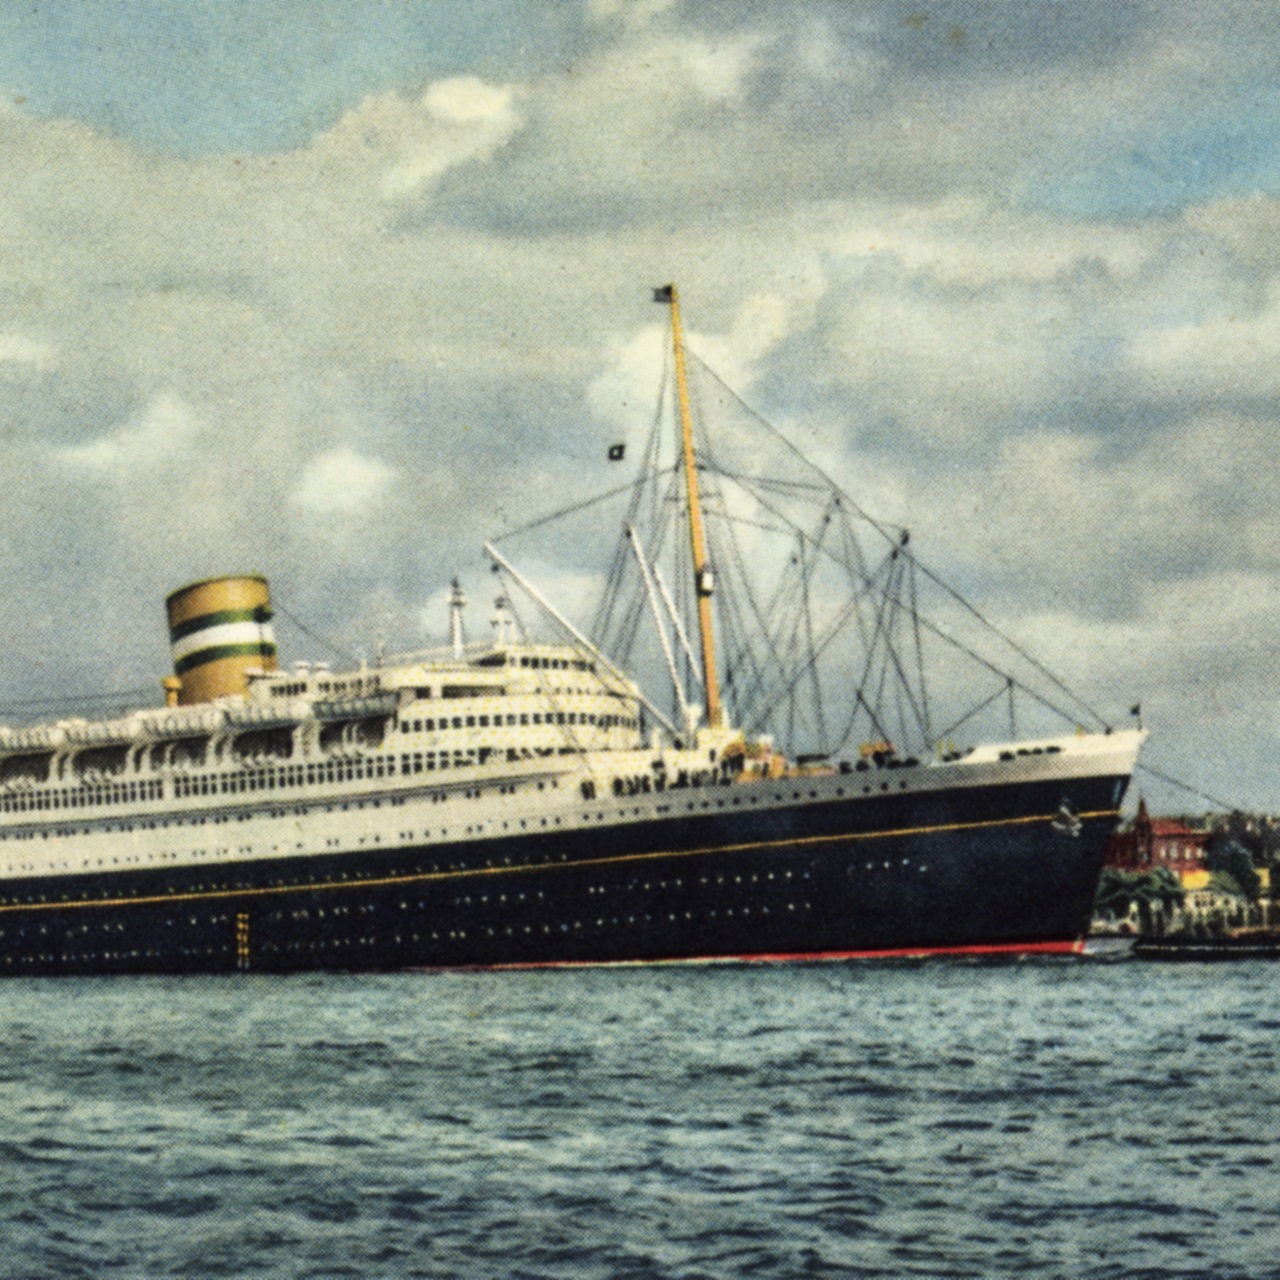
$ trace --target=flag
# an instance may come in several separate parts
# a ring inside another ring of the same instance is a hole
[[[613,461],[618,461],[623,460],[625,453],[625,444],[620,443],[609,446],[608,453],[608,460]]]
[[[670,283],[663,286],[654,288],[653,293],[654,301],[660,303],[671,303],[673,295],[673,287]]]
[[[1140,717],[1141,713],[1141,704],[1137,703],[1132,706],[1129,714],[1134,717]]]

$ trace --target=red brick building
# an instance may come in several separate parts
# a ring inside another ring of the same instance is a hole
[[[1207,830],[1198,830],[1174,819],[1151,818],[1144,800],[1140,800],[1137,815],[1133,822],[1113,834],[1108,844],[1105,865],[1119,870],[1146,872],[1162,866],[1173,872],[1185,886],[1190,881],[1207,880],[1205,861],[1205,847],[1210,834]]]

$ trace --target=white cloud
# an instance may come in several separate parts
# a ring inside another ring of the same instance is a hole
[[[431,114],[441,119],[457,123],[470,123],[510,117],[513,90],[508,86],[491,85],[474,76],[462,76],[435,82],[428,88],[421,101]]]
[[[57,457],[67,465],[108,478],[126,480],[168,464],[176,457],[185,457],[195,467],[199,462],[199,453],[190,446],[201,427],[190,407],[177,395],[166,393],[154,398],[140,415],[110,434],[79,445],[58,450]]]
[[[606,366],[590,383],[586,390],[586,401],[595,416],[618,432],[644,429],[652,420],[663,376],[668,341],[667,330],[662,324],[652,322],[626,338],[614,337],[607,343]]]
[[[1122,449],[1095,434],[1044,430],[1013,435],[988,456],[921,475],[900,461],[891,469],[907,493],[918,554],[949,577],[980,585],[984,596],[1016,629],[1019,612],[1069,611],[1084,619],[1131,623],[1147,606],[1143,598],[1182,598],[1186,609],[1202,583],[1224,574],[1269,574],[1280,539],[1280,508],[1273,499],[1273,422],[1212,412]],[[1169,651],[1155,639],[1139,660],[1154,667],[1153,655]],[[1194,625],[1212,628],[1221,616],[1212,607]],[[1280,627],[1280,596],[1271,608]]]
[[[587,0],[586,12],[589,18],[599,22],[619,20],[629,27],[642,27],[675,7],[677,0]]]
[[[296,486],[289,496],[290,503],[301,511],[320,516],[345,515],[355,513],[368,514],[375,504],[382,500],[396,478],[396,469],[377,459],[360,455],[348,447],[339,447],[317,455],[306,464]]]
[[[1169,397],[1184,395],[1214,398],[1248,396],[1266,397],[1280,395],[1280,283],[1275,283],[1264,306],[1254,314],[1227,317],[1164,328],[1152,328],[1136,335],[1129,350],[1134,371],[1148,392]]]
[[[829,23],[821,19],[813,19],[801,26],[794,39],[794,56],[798,73],[832,90],[846,92],[855,87],[864,91],[876,85],[890,70],[887,60],[870,49],[861,41],[854,43],[839,37]]]
[[[381,193],[390,199],[415,194],[440,178],[446,171],[464,163],[489,159],[521,128],[522,120],[514,108],[512,87],[489,85],[474,76],[464,76],[437,82],[430,86],[420,102],[425,117],[404,130],[395,147],[399,154],[398,162],[382,176]]]
[[[790,333],[793,320],[793,309],[786,299],[776,294],[753,294],[744,300],[734,315],[728,333],[721,335],[692,335],[692,341],[721,377],[737,390],[745,392],[754,380],[758,363]]]
[[[605,366],[587,386],[586,400],[594,415],[618,430],[643,428],[651,424],[664,370],[670,362],[670,329],[664,322],[646,324],[627,338],[613,337],[606,343]],[[790,332],[792,308],[784,298],[774,294],[755,294],[742,301],[725,333],[686,333],[686,345],[708,363],[725,382],[740,392],[748,391],[755,377],[758,363]]]
[[[0,373],[5,366],[26,366],[42,373],[55,365],[57,357],[56,348],[48,343],[40,341],[18,333],[0,333]]]
[[[985,198],[965,194],[938,200],[886,204],[865,199],[838,205],[840,219],[827,227],[832,251],[844,261],[874,258],[899,262],[907,271],[953,287],[986,286],[1001,282],[1048,283],[1082,263],[1095,263],[1118,277],[1131,278],[1150,260],[1159,240],[1150,227],[1138,224],[1064,220],[1034,213],[1014,213]]]
[[[690,41],[680,49],[681,60],[692,83],[707,100],[713,102],[732,102],[741,98],[747,78],[755,67],[758,53],[764,41],[762,35],[753,34],[717,43],[702,41]]]
[[[1037,406],[1056,389],[1060,367],[1054,362],[1054,321],[1062,306],[1053,290],[1019,286],[996,286],[983,290],[949,290],[920,277],[881,272],[860,282],[848,282],[832,298],[830,327],[824,335],[828,356],[827,375],[861,397],[872,414],[890,416],[904,433],[938,442],[967,443],[988,434],[1011,414]]]

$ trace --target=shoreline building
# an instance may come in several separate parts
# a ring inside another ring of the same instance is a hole
[[[1207,889],[1210,874],[1206,865],[1206,847],[1211,835],[1208,829],[1194,828],[1177,819],[1151,817],[1144,799],[1140,798],[1137,815],[1131,823],[1115,831],[1108,842],[1104,865],[1113,869],[1132,872],[1149,872],[1163,866],[1176,875],[1183,889],[1191,891]]]

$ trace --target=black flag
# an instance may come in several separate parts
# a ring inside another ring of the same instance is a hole
[[[654,288],[653,293],[654,301],[660,303],[668,303],[672,301],[672,296],[673,286],[669,284],[663,286]]]
[[[1129,714],[1134,717],[1140,717],[1141,713],[1141,703],[1132,706]]]
[[[609,446],[608,453],[608,459],[611,461],[619,461],[623,460],[625,453],[625,444],[620,443]]]

